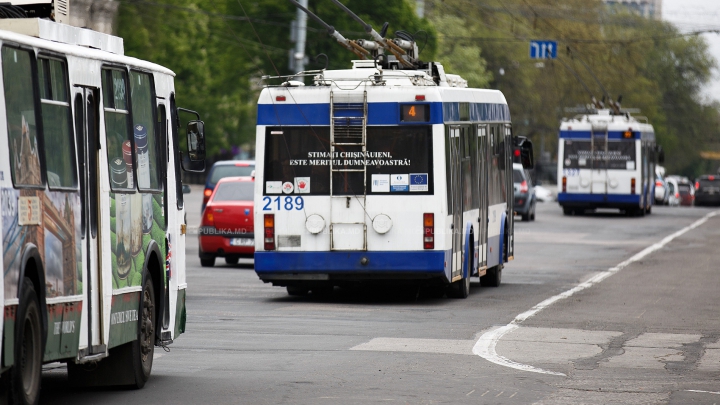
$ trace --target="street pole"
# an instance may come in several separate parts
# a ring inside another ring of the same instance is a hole
[[[306,38],[307,18],[307,14],[298,8],[296,12],[296,21],[295,28],[296,28],[294,58],[294,67],[296,72],[301,72],[305,70],[305,48]],[[303,7],[307,8],[308,4],[308,0],[297,0]],[[304,81],[304,78],[298,76],[297,80]]]

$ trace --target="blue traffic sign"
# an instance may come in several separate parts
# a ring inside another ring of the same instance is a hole
[[[532,40],[530,43],[530,59],[553,59],[557,58],[557,41],[543,41]]]

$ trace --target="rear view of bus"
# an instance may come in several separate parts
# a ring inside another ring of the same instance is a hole
[[[563,122],[560,129],[558,147],[558,201],[565,215],[578,214],[600,208],[614,208],[631,215],[641,216],[650,213],[654,199],[655,175],[655,165],[662,160],[662,150],[656,145],[653,127],[644,118],[636,118],[619,111],[601,109]]]

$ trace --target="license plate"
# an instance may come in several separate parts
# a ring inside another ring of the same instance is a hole
[[[254,244],[254,239],[246,238],[232,238],[230,241],[230,245],[233,246],[253,246]]]

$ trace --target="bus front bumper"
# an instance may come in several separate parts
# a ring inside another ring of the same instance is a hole
[[[265,251],[255,252],[255,271],[263,281],[276,283],[284,281],[358,280],[409,280],[416,279],[445,278],[446,252],[437,250],[427,251],[336,251],[284,252]]]

